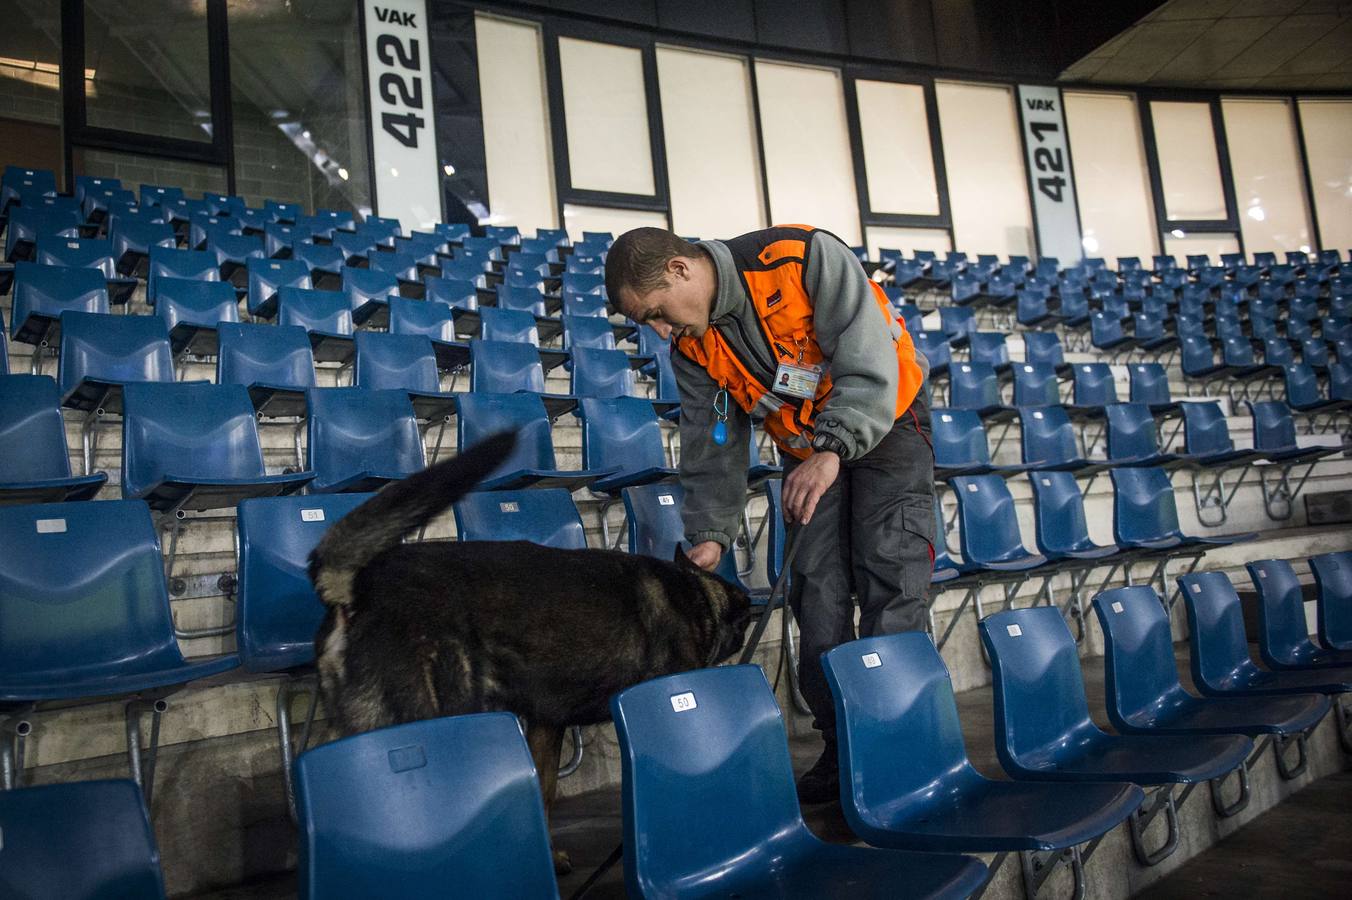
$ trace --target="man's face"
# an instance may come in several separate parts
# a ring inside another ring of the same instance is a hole
[[[683,257],[675,257],[667,264],[666,283],[641,295],[632,289],[623,290],[619,299],[621,310],[636,322],[649,325],[660,337],[676,339],[687,336],[699,339],[707,331],[716,290],[713,285],[700,278],[691,261]]]

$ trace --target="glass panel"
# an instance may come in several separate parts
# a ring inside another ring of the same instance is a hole
[[[1300,99],[1299,107],[1319,227],[1320,247],[1344,250],[1352,246],[1352,100]]]
[[[1290,101],[1274,99],[1224,99],[1222,106],[1242,234],[1247,252],[1309,250],[1312,242],[1297,139]]]
[[[92,126],[200,142],[211,142],[211,106],[206,13],[206,0],[86,0],[84,7],[85,67],[94,74],[86,83],[86,121]]]
[[[236,191],[252,207],[261,207],[266,199],[299,204],[308,211],[323,208],[370,212],[370,197],[366,110],[356,5],[344,0],[311,0],[300,7],[283,0],[228,0],[235,156]]]
[[[858,244],[861,238],[857,197],[840,74],[838,70],[756,61],[756,70],[771,215],[773,222],[805,223],[832,231],[850,245]]]
[[[942,254],[946,253],[952,249],[952,244],[947,230],[931,229],[880,227],[867,227],[867,244],[870,260],[879,260],[879,249],[901,250],[908,258],[917,250],[926,250]]]
[[[1150,107],[1168,221],[1225,220],[1226,207],[1220,171],[1210,104],[1202,102],[1174,102],[1152,101]]]
[[[536,24],[476,15],[476,36],[487,170],[490,215],[486,224],[515,225],[528,234],[536,227],[558,227],[541,34]]]
[[[567,204],[564,208],[565,227],[571,240],[576,241],[582,240],[584,231],[599,232],[610,232],[616,237],[628,230],[640,227],[654,227],[666,229],[670,226],[665,213]]]
[[[571,184],[572,188],[638,194],[652,196],[655,192],[642,55],[640,49],[560,37],[559,54],[564,101]]]
[[[1019,130],[1011,87],[938,81],[936,87],[956,249],[974,254],[1032,255],[1034,251],[1030,210]]]
[[[77,148],[74,153],[74,174],[120,178],[124,188],[138,195],[140,184],[181,187],[189,198],[196,199],[206,192],[224,194],[228,190],[224,168],[220,166],[89,148]]]
[[[9,165],[53,170],[59,187],[64,177],[61,130],[62,106],[59,77],[61,57],[60,0],[0,0],[0,19],[5,34],[0,43],[0,118],[3,122],[3,137],[0,141],[0,170]]]
[[[677,233],[729,237],[765,226],[749,67],[745,58],[662,47],[656,51],[670,193],[672,220]]]
[[[921,85],[859,80],[855,82],[871,212],[938,216],[940,209],[930,142],[924,90]]]
[[[1235,235],[1226,233],[1194,233],[1186,234],[1181,230],[1175,229],[1164,238],[1164,252],[1173,256],[1180,266],[1185,265],[1187,255],[1206,253],[1214,264],[1219,264],[1221,254],[1239,252],[1239,242]]]
[[[1114,266],[1116,257],[1135,256],[1146,261],[1157,252],[1158,240],[1139,119],[1134,95],[1122,94],[1063,92],[1084,251],[1087,256],[1107,258]]]

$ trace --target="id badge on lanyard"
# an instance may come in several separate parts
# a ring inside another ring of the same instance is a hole
[[[816,395],[817,389],[823,375],[823,367],[819,365],[810,365],[781,363],[776,371],[773,388],[773,393],[799,399],[813,399]]]

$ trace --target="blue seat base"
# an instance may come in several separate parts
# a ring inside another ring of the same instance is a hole
[[[133,672],[102,678],[85,678],[63,681],[61,672],[44,672],[40,681],[32,683],[0,683],[0,703],[19,703],[78,699],[122,695],[181,685],[238,668],[240,661],[238,655],[232,653],[203,661],[190,661],[174,668],[144,672]]]
[[[0,483],[0,505],[12,505],[91,500],[107,481],[107,473],[99,472],[86,476],[79,476],[20,483]]]
[[[597,480],[613,474],[613,470],[582,470],[574,471],[531,469],[522,469],[480,482],[476,490],[507,490],[529,488],[551,488],[558,487],[573,491],[590,486]]]
[[[646,469],[600,479],[594,482],[591,486],[594,491],[605,493],[615,493],[625,488],[661,482],[668,482],[676,479],[679,474],[678,469],[667,467],[651,467]]]
[[[170,474],[136,499],[144,499],[153,510],[162,511],[177,509],[196,511],[215,509],[233,509],[245,498],[285,496],[304,488],[315,476],[315,472],[301,472],[292,474],[283,474],[255,479],[215,479],[177,478]]]
[[[264,417],[277,418],[305,417],[308,408],[305,390],[286,386],[275,386],[264,384],[253,384],[248,386],[250,400],[257,414]]]
[[[1331,707],[1328,697],[1316,694],[1289,696],[1199,699],[1191,696],[1153,721],[1114,721],[1120,732],[1136,734],[1242,734],[1254,737],[1264,734],[1288,735],[1302,732],[1318,723]]]
[[[1230,735],[1201,736],[1153,735],[1110,735],[1099,733],[1078,756],[1060,759],[1044,768],[1032,769],[1001,760],[1003,767],[1018,779],[1041,781],[1091,782],[1109,780],[1130,781],[1140,785],[1153,785],[1199,783],[1227,774],[1245,761],[1252,748],[1252,742],[1247,738]]]

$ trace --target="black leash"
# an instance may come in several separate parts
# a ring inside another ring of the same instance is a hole
[[[775,607],[776,596],[782,597],[787,581],[791,563],[797,553],[801,531],[788,541],[779,577],[773,587],[751,637],[737,664],[746,664],[751,660],[768,624],[770,615]],[[581,900],[602,877],[623,857],[623,842],[615,847],[607,858],[570,897],[569,900]],[[784,621],[787,630],[787,616]],[[712,659],[708,665],[714,664]]]

